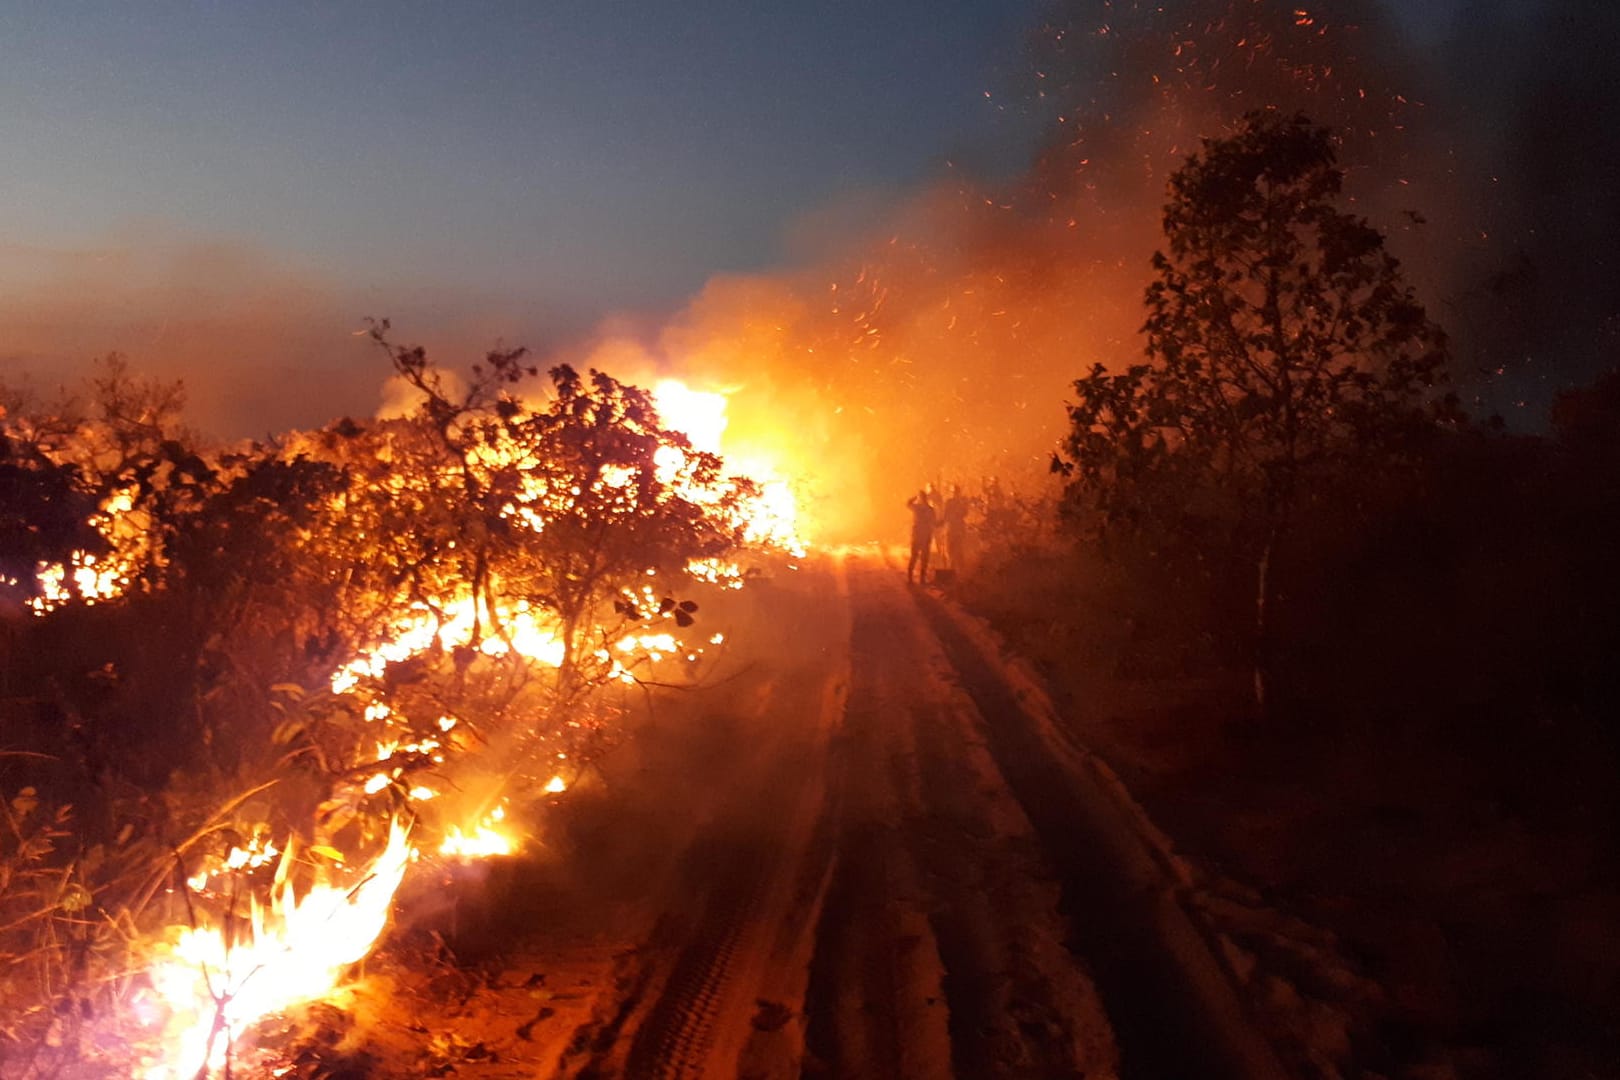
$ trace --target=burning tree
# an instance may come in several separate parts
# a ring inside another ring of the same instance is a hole
[[[20,606],[38,600],[42,586],[37,573],[39,565],[66,565],[76,551],[95,551],[101,539],[88,522],[96,508],[94,499],[81,489],[78,472],[73,466],[52,461],[38,450],[0,427],[0,597]],[[6,413],[0,406],[0,422]]]
[[[11,565],[0,572],[14,591],[26,592],[29,605],[41,611],[71,599],[104,600],[127,590],[161,555],[151,500],[165,498],[169,470],[195,464],[177,421],[185,398],[180,384],[133,377],[122,357],[114,354],[102,359],[89,405],[69,398],[48,409],[33,407],[17,394],[9,407],[0,406],[0,434],[8,467],[7,501],[17,500],[17,542],[5,545]],[[66,512],[78,516],[78,524],[69,528],[61,519]],[[56,493],[47,495],[46,485],[55,485]]]
[[[758,527],[756,490],[662,422],[651,396],[602,373],[553,368],[548,394],[520,395],[538,374],[520,350],[492,352],[463,390],[419,350],[392,346],[381,322],[373,334],[416,399],[409,414],[227,448],[202,448],[177,428],[178,389],[133,380],[117,365],[98,386],[94,410],[6,416],[0,426],[0,527],[8,541],[5,589],[21,600],[5,625],[25,641],[27,697],[0,699],[17,754],[0,754],[0,875],[57,891],[14,890],[0,898],[0,960],[29,956],[28,980],[0,981],[0,996],[22,1019],[0,1027],[0,1045],[57,1042],[71,1053],[57,1016],[80,1017],[79,995],[132,994],[160,1016],[164,1043],[183,1046],[181,1072],[204,1072],[258,1016],[320,993],[380,932],[412,848],[460,856],[509,849],[515,834],[501,829],[506,795],[532,777],[556,794],[601,750],[613,716],[594,695],[608,684],[633,684],[664,662],[685,674],[704,648],[681,640],[698,608],[684,593],[740,582],[726,556]],[[31,944],[66,925],[94,927],[105,973],[136,969],[119,947],[156,941],[144,989],[117,973],[55,979],[66,956]],[[76,914],[91,903],[114,918],[91,924]]]
[[[594,369],[586,377],[565,365],[550,369],[552,389],[547,407],[535,410],[512,396],[486,397],[487,386],[537,372],[522,367],[522,353],[491,353],[463,402],[451,403],[420,351],[390,347],[377,329],[400,374],[423,395],[422,409],[456,476],[458,509],[464,522],[462,572],[476,599],[490,612],[515,604],[547,612],[556,622],[557,697],[564,704],[611,671],[589,662],[622,638],[621,630],[660,614],[689,626],[695,605],[660,596],[650,611],[646,578],[679,573],[693,560],[715,558],[743,543],[745,531],[744,504],[756,491],[749,481],[724,477],[719,456],[695,450],[686,436],[663,425],[650,395]],[[498,635],[510,630],[495,620],[486,631]]]
[[[465,392],[454,396],[420,349],[391,345],[381,322],[373,330],[399,375],[420,397],[414,415],[328,438],[351,475],[323,543],[345,580],[343,605],[356,615],[345,629],[363,651],[409,622],[431,623],[429,638],[463,681],[476,664],[493,660],[536,662],[554,672],[547,709],[567,711],[595,686],[627,675],[626,634],[648,632],[658,620],[687,627],[697,606],[652,586],[682,574],[692,561],[717,558],[743,542],[752,483],[723,475],[719,457],[695,450],[683,434],[664,427],[648,394],[595,370],[585,377],[565,365],[550,370],[551,392],[543,407],[531,407],[510,391],[520,380],[538,374],[520,351],[490,353]],[[381,676],[381,666],[350,669]]]
[[[1440,422],[1455,419],[1455,399],[1435,392],[1444,381],[1445,338],[1405,282],[1378,229],[1335,206],[1342,182],[1331,133],[1300,116],[1251,112],[1233,136],[1209,140],[1172,178],[1163,222],[1168,249],[1152,258],[1156,278],[1146,291],[1148,361],[1111,375],[1100,363],[1074,385],[1078,399],[1068,407],[1071,429],[1053,466],[1068,477],[1067,500],[1071,514],[1092,515],[1101,528],[1157,522],[1185,526],[1195,511],[1230,528],[1256,565],[1257,698],[1264,699],[1263,658],[1274,586],[1268,570],[1298,501],[1349,470],[1376,466],[1410,454]]]
[[[506,802],[532,773],[552,793],[568,785],[555,771],[590,761],[605,721],[592,706],[591,693],[670,653],[697,656],[662,625],[690,626],[696,607],[648,584],[733,548],[742,538],[748,483],[723,477],[718,457],[694,452],[683,436],[662,426],[647,394],[595,371],[586,379],[564,366],[551,371],[552,394],[532,407],[516,394],[520,381],[537,375],[520,350],[491,352],[462,391],[418,349],[394,346],[379,322],[373,334],[418,400],[409,415],[362,425],[350,421],[285,439],[274,451],[286,469],[318,463],[338,473],[337,483],[315,491],[317,511],[287,531],[309,608],[297,624],[312,665],[323,666],[328,689],[273,688],[286,718],[271,741],[285,753],[277,798],[294,831],[280,855],[261,828],[258,842],[203,861],[192,883],[198,902],[228,913],[240,902],[237,863],[276,868],[269,911],[246,940],[221,943],[216,932],[177,936],[156,980],[186,1024],[192,1059],[216,1058],[235,1032],[284,1000],[263,986],[284,985],[297,1001],[331,983],[346,961],[334,963],[333,926],[365,925],[358,956],[379,931],[405,867],[404,820],[418,821],[411,848],[430,843],[452,856],[510,851],[511,837],[498,831]],[[322,860],[378,850],[358,892],[339,887]],[[200,956],[207,970],[228,972],[200,996],[194,973]],[[329,959],[319,971],[284,959],[312,953]],[[299,875],[310,884],[296,892],[282,883]],[[303,818],[286,805],[302,800]]]

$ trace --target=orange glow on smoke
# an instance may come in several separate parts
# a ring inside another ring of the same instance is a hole
[[[696,450],[723,455],[730,475],[748,477],[758,485],[758,493],[745,511],[745,537],[749,543],[763,544],[802,554],[804,546],[798,501],[790,481],[779,466],[787,445],[776,446],[774,452],[755,446],[741,452],[729,445],[725,435],[730,424],[728,395],[720,392],[694,390],[678,379],[662,379],[654,388],[653,399],[663,425],[686,436]],[[687,493],[697,501],[705,501],[694,493]],[[680,454],[673,447],[665,451]]]

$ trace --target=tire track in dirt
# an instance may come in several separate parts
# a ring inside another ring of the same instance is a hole
[[[691,857],[696,867],[723,867],[721,875],[710,884],[701,920],[680,952],[664,989],[633,1040],[625,1066],[626,1076],[665,1080],[702,1075],[714,1046],[714,1030],[726,982],[733,971],[735,954],[756,913],[772,867],[770,856],[761,840],[737,842],[730,837],[710,836],[693,849]]]
[[[907,592],[884,570],[853,561],[852,687],[839,751],[847,786],[838,867],[820,925],[811,981],[809,1047],[820,1068],[805,1075],[848,1077],[1101,1077],[1113,1074],[1112,1034],[1094,990],[1063,946],[1056,888],[1025,820],[976,734],[977,714]]]
[[[755,694],[737,702],[749,726],[728,749],[736,752],[730,768],[670,881],[659,890],[665,908],[643,946],[625,959],[619,981],[625,992],[612,1016],[601,1016],[577,1041],[592,1051],[578,1077],[619,1076],[660,1080],[705,1076],[748,1076],[781,1080],[798,1074],[803,1048],[801,1023],[793,1023],[808,974],[810,933],[828,881],[833,850],[825,805],[829,727],[842,710],[848,670],[840,639],[836,653],[754,674]],[[843,603],[842,577],[821,572],[804,584],[813,597],[782,598],[805,607],[792,610],[838,624]]]
[[[918,858],[928,874],[941,882],[932,921],[947,971],[945,990],[951,1005],[952,1042],[958,1077],[1080,1077],[1110,1059],[1112,1033],[1093,999],[1095,992],[1064,948],[1057,913],[1059,894],[1021,812],[995,804],[1006,788],[984,751],[961,726],[977,717],[954,710],[927,710],[918,716],[921,778],[929,814],[918,834],[929,850]]]
[[[629,958],[621,980],[627,991],[613,1017],[604,1021],[590,1039],[593,1054],[578,1076],[585,1078],[620,1076],[656,1080],[731,1074],[730,1067],[716,1069],[717,1062],[738,1059],[753,991],[762,974],[762,956],[780,919],[778,897],[802,892],[792,853],[812,846],[796,834],[804,817],[798,806],[809,798],[815,770],[785,768],[798,758],[779,751],[771,756],[779,764],[731,794],[713,822],[706,825],[685,853],[667,895],[670,901],[645,945]]]
[[[1159,871],[1150,870],[1098,790],[1064,764],[998,668],[955,623],[938,598],[919,592],[918,605],[979,712],[981,737],[1030,823],[1061,885],[1061,909],[1068,923],[1071,950],[1088,965],[1105,997],[1120,1043],[1122,1076],[1129,1080],[1178,1080],[1194,1076],[1211,1080],[1250,1080],[1283,1075],[1274,1057],[1220,981],[1218,968],[1195,939]]]
[[[920,1080],[950,1076],[945,1008],[940,988],[943,972],[900,825],[900,805],[893,792],[905,787],[912,752],[901,737],[908,731],[890,722],[895,705],[876,694],[865,677],[852,672],[851,697],[834,751],[833,775],[838,781],[837,863],[817,928],[805,1009],[808,1020],[805,1077],[905,1077]]]

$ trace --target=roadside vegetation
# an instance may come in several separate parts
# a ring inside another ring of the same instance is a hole
[[[1204,144],[1170,180],[1162,249],[1145,272],[1141,356],[1082,355],[1047,490],[984,481],[975,496],[983,545],[943,583],[1041,668],[1078,739],[1106,759],[1186,858],[1224,961],[1302,1075],[1428,1079],[1610,1076],[1620,1051],[1620,733],[1612,706],[1620,630],[1620,371],[1559,399],[1545,433],[1515,433],[1463,410],[1446,377],[1458,361],[1374,226],[1347,205],[1335,132],[1273,109]],[[522,350],[499,350],[456,378],[376,322],[371,337],[411,405],[392,418],[343,421],[254,443],[212,445],[186,428],[182,387],[142,378],[114,356],[80,398],[40,403],[0,390],[0,1077],[67,1075],[74,1067],[138,1061],[153,1079],[225,1073],[269,961],[248,958],[256,912],[332,893],[348,905],[415,859],[466,859],[510,849],[623,738],[635,692],[699,677],[717,599],[740,582],[757,488],[671,426],[650,394],[597,371],[540,370]],[[733,749],[711,731],[693,742],[717,777]],[[194,1055],[165,1059],[181,1025],[202,1038]],[[213,934],[222,952],[198,958],[195,935]]]
[[[450,377],[417,349],[394,345],[383,321],[372,334],[414,404],[396,419],[350,421],[239,446],[209,445],[185,429],[182,387],[141,378],[113,357],[81,398],[46,404],[9,394],[0,408],[0,1010],[0,1075],[44,1076],[96,1062],[185,1077],[228,1065],[227,1047],[256,1018],[246,1014],[289,956],[326,964],[352,941],[288,947],[265,959],[252,951],[291,909],[330,888],[345,917],[404,857],[401,834],[425,857],[466,858],[521,845],[523,831],[618,738],[628,698],[608,688],[692,680],[702,664],[698,601],[740,582],[728,557],[742,545],[752,487],[662,422],[649,394],[600,372],[537,371],[519,350],[492,353],[465,378]],[[375,936],[388,912],[387,894],[368,915]],[[201,1027],[197,1049],[180,1051],[187,1024]]]
[[[1514,434],[1464,417],[1443,383],[1444,338],[1413,298],[1375,228],[1340,209],[1332,136],[1302,119],[1253,113],[1233,137],[1208,140],[1171,181],[1165,241],[1145,297],[1144,362],[1098,364],[1076,383],[1051,495],[1027,501],[1027,514],[1051,524],[987,552],[963,594],[1051,679],[1080,738],[1109,761],[1228,905],[1229,958],[1271,1017],[1288,1016],[1321,1049],[1306,1071],[1410,1076],[1595,1077],[1620,1057],[1620,873],[1620,731],[1613,720],[1613,658],[1620,648],[1616,521],[1620,521],[1620,375],[1562,397],[1547,435]]]

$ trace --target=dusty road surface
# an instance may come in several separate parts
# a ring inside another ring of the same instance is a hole
[[[958,1078],[1266,1075],[1222,1033],[1219,1015],[1183,985],[1184,973],[1163,957],[1151,888],[1093,841],[1097,815],[1077,799],[995,665],[960,634],[941,596],[908,586],[895,566],[876,550],[809,562],[750,591],[727,670],[708,687],[664,700],[632,748],[608,764],[600,792],[584,792],[546,855],[496,868],[481,890],[458,884],[456,953],[461,975],[419,985],[410,1018],[388,1009],[397,1048],[428,1046],[443,1075],[483,1078],[551,1077]]]

